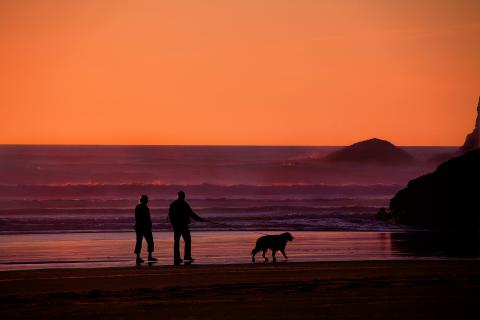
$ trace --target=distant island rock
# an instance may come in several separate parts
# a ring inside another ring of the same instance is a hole
[[[375,138],[363,141],[362,141],[334,152],[326,156],[326,160],[333,162],[340,163],[363,164],[386,165],[407,165],[415,162],[415,158],[409,154],[409,153],[387,141]]]
[[[400,190],[390,201],[390,215],[397,223],[425,228],[438,231],[465,231],[480,232],[480,149],[476,149],[451,159],[441,164],[434,172],[410,181],[405,189]]]
[[[471,133],[467,135],[463,146],[461,147],[459,151],[463,153],[467,152],[476,148],[480,148],[480,138],[479,140],[480,134],[480,96],[479,99],[477,107],[477,115],[474,129]]]

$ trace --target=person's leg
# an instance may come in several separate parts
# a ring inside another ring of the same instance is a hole
[[[143,262],[140,256],[142,245],[143,237],[143,233],[138,231],[136,231],[136,243],[134,252],[137,256],[137,262]]]
[[[174,264],[178,264],[181,262],[179,244],[181,233],[179,230],[174,230]]]
[[[184,240],[185,244],[184,257],[185,260],[193,260],[191,253],[191,238],[190,231],[188,228],[182,231],[182,236]]]
[[[150,230],[145,233],[145,238],[147,242],[148,248],[148,254],[149,252],[148,259],[150,261],[157,261],[157,259],[152,256],[152,252],[154,251],[154,246],[153,235],[151,230]]]

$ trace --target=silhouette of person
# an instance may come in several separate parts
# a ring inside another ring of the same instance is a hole
[[[152,223],[149,209],[147,205],[148,201],[148,195],[142,195],[140,199],[138,204],[135,209],[135,220],[136,242],[135,249],[134,253],[137,255],[136,260],[137,263],[143,263],[144,261],[140,256],[142,245],[143,237],[146,241],[148,246],[148,261],[156,261],[158,260],[151,255],[154,250],[154,244],[152,232]]]
[[[179,265],[183,261],[180,257],[180,238],[182,236],[185,244],[184,251],[184,261],[192,261],[194,260],[191,255],[191,237],[189,228],[190,218],[197,221],[203,222],[207,221],[196,214],[195,214],[188,204],[185,200],[185,192],[179,191],[176,200],[170,204],[168,217],[174,232],[174,264]]]

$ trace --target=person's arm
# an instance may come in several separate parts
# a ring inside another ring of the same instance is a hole
[[[167,217],[167,222],[170,222],[168,223],[173,224],[174,219],[173,218],[173,214],[172,205],[170,205]]]
[[[147,219],[146,224],[147,222],[147,228],[150,229],[152,228],[152,224],[150,212],[148,207],[146,207]]]
[[[139,228],[139,212],[138,207],[139,206],[135,207],[135,220],[134,229],[137,230],[135,229]]]
[[[189,212],[189,216],[194,220],[201,222],[205,222],[207,221],[203,218],[199,216],[194,212],[193,211],[188,204],[187,204]]]

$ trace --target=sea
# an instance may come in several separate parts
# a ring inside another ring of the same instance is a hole
[[[388,208],[390,199],[412,179],[435,170],[438,163],[433,160],[437,155],[454,153],[455,147],[402,147],[417,159],[415,165],[393,166],[388,163],[370,166],[327,162],[323,157],[342,147],[192,146],[103,146],[51,145],[0,145],[0,270],[68,267],[129,266],[134,262],[134,209],[141,194],[148,194],[159,265],[172,263],[172,234],[167,218],[169,204],[175,200],[178,191],[184,191],[192,210],[212,223],[192,222],[193,251],[199,264],[250,263],[250,252],[257,238],[265,234],[292,233],[296,239],[288,245],[289,261],[306,261],[362,259],[444,258],[451,255],[436,247],[419,254],[410,250],[408,234],[417,240],[425,231],[375,219],[376,212],[383,207]],[[428,237],[420,241],[429,243]]]

